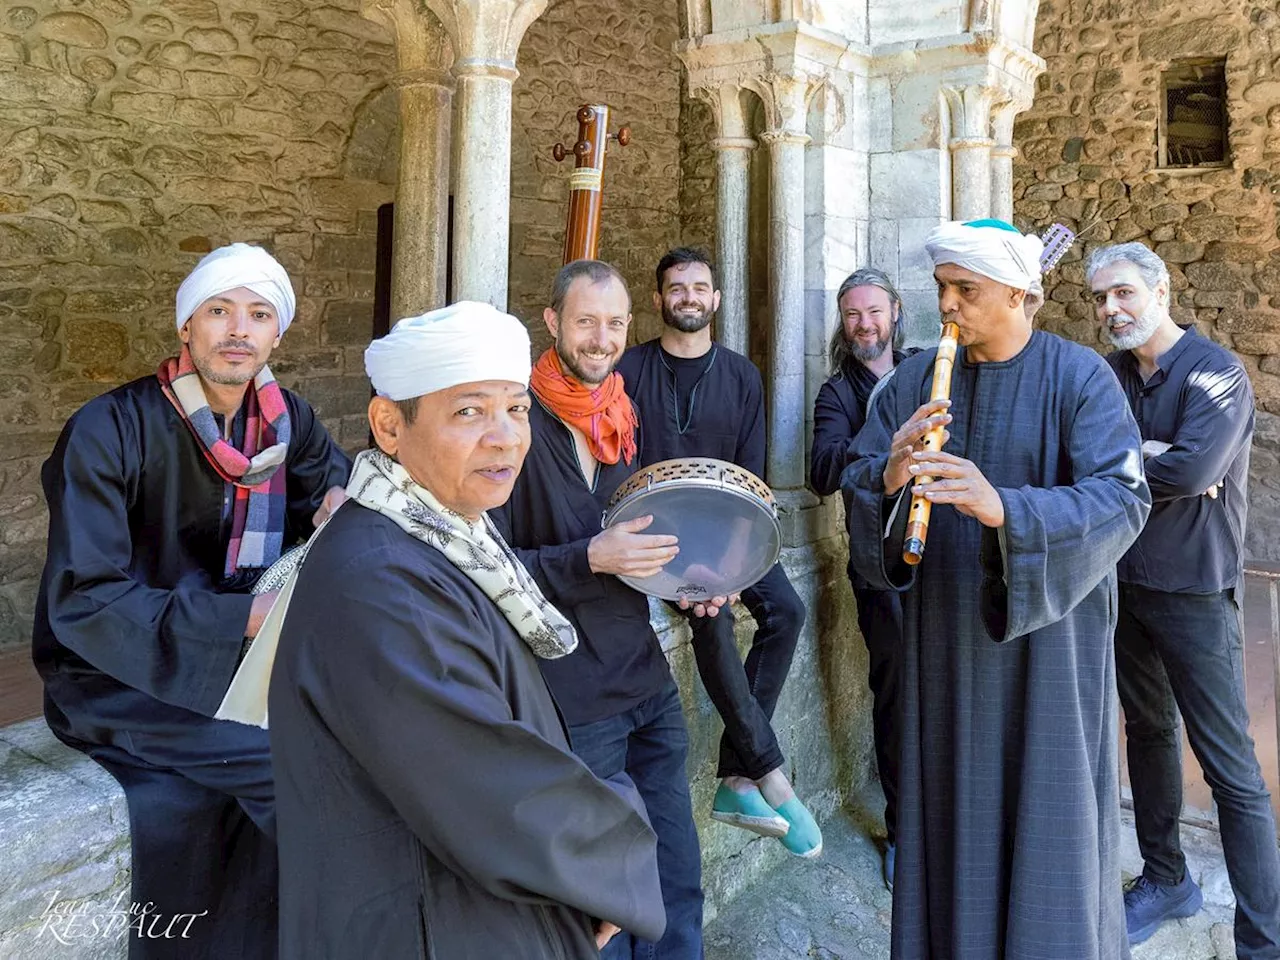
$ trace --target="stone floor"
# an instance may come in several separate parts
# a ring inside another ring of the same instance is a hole
[[[732,902],[706,929],[706,960],[793,960],[798,957],[825,960],[888,960],[892,899],[882,882],[879,840],[884,832],[876,817],[864,811],[875,808],[875,796],[867,795],[859,807],[836,815],[824,828],[824,853],[814,862],[791,859]],[[1233,904],[1216,832],[1187,826],[1182,833],[1189,866],[1204,890],[1205,908],[1192,919],[1166,924],[1151,939],[1133,950],[1133,960],[1229,960],[1235,956],[1231,934]],[[1141,868],[1131,813],[1124,811],[1122,864],[1127,877]],[[717,824],[712,829],[735,829]]]

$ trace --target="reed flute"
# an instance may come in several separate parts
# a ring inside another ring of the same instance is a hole
[[[924,489],[934,478],[925,476],[916,476],[913,491],[902,557],[908,565],[917,565],[922,558],[927,538],[932,503],[924,497]],[[934,401],[950,399],[952,373],[957,347],[958,325],[952,322],[944,323],[935,361],[930,399]],[[929,431],[923,441],[923,449],[934,453],[940,449],[945,428],[941,423]]]

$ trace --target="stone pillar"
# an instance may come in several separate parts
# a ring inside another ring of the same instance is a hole
[[[398,88],[400,119],[400,150],[395,205],[391,303],[391,322],[444,305],[446,288],[451,115],[453,86],[448,70],[452,57],[449,41],[439,20],[410,0],[362,0],[362,15],[387,24],[395,33],[399,72],[393,81]]]
[[[991,104],[995,91],[989,86],[970,85],[962,87],[943,87],[950,110],[952,135],[948,145],[952,160],[952,210],[954,219],[964,221],[989,217],[991,212],[992,174],[991,153],[994,142],[990,135]]]
[[[716,256],[721,292],[721,301],[716,324],[717,339],[725,346],[745,356],[749,350],[748,283],[747,265],[748,261],[749,181],[750,154],[757,142],[747,136],[746,118],[741,99],[741,87],[733,82],[700,92],[702,96],[711,106],[716,119],[717,137],[711,142],[717,156],[717,207]]]
[[[453,72],[457,80],[459,117],[454,219],[453,295],[455,300],[478,300],[505,310],[507,300],[510,217],[510,158],[512,85],[518,74],[515,64],[517,50],[529,25],[545,10],[549,0],[426,0],[427,7],[441,20],[455,52]]]
[[[1013,127],[1016,116],[1026,106],[1010,101],[1000,105],[994,112],[992,124],[994,136],[994,145],[991,151],[991,216],[1012,223],[1013,215],[1013,163],[1018,151],[1013,145]]]
[[[805,392],[804,359],[805,335],[804,286],[805,145],[810,141],[804,129],[810,82],[808,78],[774,74],[754,84],[765,106],[766,128],[759,137],[769,150],[769,280],[772,323],[767,380],[769,384],[767,483],[776,489],[799,489],[805,485]]]

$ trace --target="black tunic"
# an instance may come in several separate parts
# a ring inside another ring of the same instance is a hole
[[[1119,865],[1118,739],[1113,641],[1117,612],[1116,562],[1138,535],[1151,505],[1140,462],[1138,431],[1118,384],[1102,358],[1088,349],[1037,330],[1021,353],[1005,363],[974,363],[959,349],[952,379],[948,451],[974,462],[1001,497],[1005,519],[1002,535],[946,505],[933,508],[925,557],[913,568],[900,561],[911,485],[890,501],[883,496],[883,477],[891,435],[929,396],[934,349],[903,361],[854,444],[855,459],[842,478],[854,565],[874,587],[903,589],[902,745],[892,949],[894,959],[1116,960],[1128,955]],[[894,503],[899,507],[890,537],[884,534]]]
[[[318,538],[302,568],[283,628],[272,676],[269,707],[279,815],[281,957],[291,960],[424,957],[439,960],[586,960],[597,957],[590,918],[603,918],[657,940],[665,923],[655,856],[656,839],[633,787],[599,780],[570,751],[560,719],[534,657],[492,601],[438,550],[408,535],[392,520],[348,502]]]
[[[576,726],[614,716],[657,694],[670,679],[670,671],[650,622],[647,598],[612,575],[592,573],[586,556],[590,539],[601,532],[603,512],[614,491],[637,468],[641,453],[632,463],[598,464],[594,487],[589,487],[582,473],[571,431],[534,396],[530,411],[532,441],[525,463],[508,502],[489,514],[550,601],[573,623],[581,642],[573,655],[539,663],[569,725]],[[637,438],[643,452],[644,437]]]
[[[231,523],[224,506],[231,489],[207,461],[194,435],[162,391],[156,378],[149,375],[90,401],[69,420],[41,474],[50,516],[48,552],[35,615],[33,654],[46,688],[46,716],[54,733],[72,745],[113,744],[129,729],[180,736],[189,723],[210,723],[236,671],[252,599],[247,593],[256,574],[225,581],[223,573]],[[312,533],[312,516],[330,487],[346,483],[351,464],[304,400],[283,389],[293,428],[287,459],[286,545]],[[243,409],[232,435],[243,436]]]
[[[658,338],[628,349],[617,367],[641,412],[646,432],[641,466],[678,457],[712,457],[737,464],[764,479],[766,440],[762,381],[759,371],[746,357],[713,343],[706,370],[690,392],[690,402],[682,409],[677,397],[676,374],[665,360]]]

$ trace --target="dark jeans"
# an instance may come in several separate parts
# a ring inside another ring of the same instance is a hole
[[[873,698],[873,732],[878,771],[886,803],[884,816],[888,843],[896,844],[896,825],[901,717],[900,676],[901,670],[902,622],[901,596],[896,592],[854,586],[853,590],[857,608],[858,622],[869,656],[869,685]]]
[[[267,731],[234,723],[194,717],[192,728],[168,733],[117,733],[115,746],[97,745],[85,751],[116,778],[125,792],[130,819],[132,900],[135,905],[153,904],[153,921],[130,928],[129,960],[221,960],[228,957],[268,960],[277,956],[278,872],[275,833],[274,789]],[[190,919],[174,917],[208,912]]]
[[[625,771],[637,787],[658,840],[657,859],[667,923],[663,937],[657,944],[634,938],[625,931],[614,936],[601,956],[607,960],[701,960],[703,902],[699,840],[693,820],[686,767],[689,739],[676,683],[670,681],[660,693],[614,717],[569,728],[572,750],[603,780]]]
[[[1241,611],[1229,592],[1208,595],[1172,594],[1121,583],[1116,645],[1117,681],[1124,714],[1128,756],[1138,838],[1148,879],[1168,884],[1180,882],[1185,872],[1185,859],[1179,845],[1179,818],[1183,803],[1179,711],[1186,724],[1188,739],[1218,807],[1220,833],[1227,870],[1237,901],[1235,920],[1237,955],[1243,960],[1280,957],[1280,865],[1275,820],[1248,728],[1243,671]]]
[[[719,750],[718,777],[742,776],[756,781],[782,765],[784,759],[770,722],[790,667],[806,612],[780,563],[775,565],[758,583],[742,592],[742,599],[758,625],[744,665],[735,642],[733,612],[725,606],[715,618],[689,616],[695,659],[702,683],[726,726]]]

